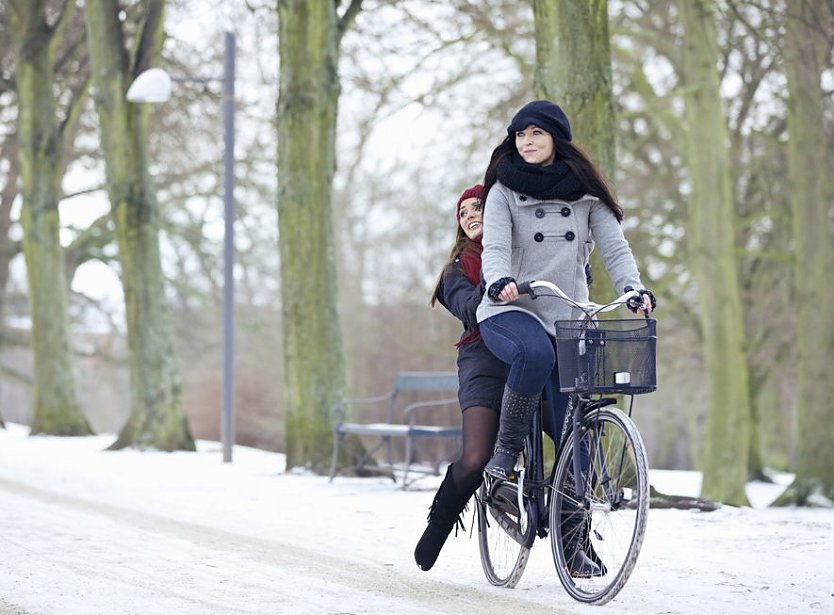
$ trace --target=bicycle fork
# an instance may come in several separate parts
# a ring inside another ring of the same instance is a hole
[[[567,412],[571,412],[572,429],[574,436],[574,449],[572,459],[576,499],[581,507],[585,499],[588,481],[586,481],[583,472],[595,473],[594,482],[602,481],[608,491],[610,479],[606,459],[597,449],[600,445],[603,434],[599,433],[597,429],[592,430],[594,436],[591,442],[585,441],[588,436],[587,430],[583,426],[583,419],[588,412],[616,403],[616,398],[603,398],[593,401],[589,399],[571,395],[568,401]],[[599,463],[599,467],[594,469],[595,460]],[[577,400],[576,407],[573,406],[575,398]]]
[[[568,400],[567,412],[571,413],[572,427],[574,435],[573,467],[574,477],[575,495],[577,503],[581,506],[585,498],[585,482],[582,477],[581,449],[584,438],[584,433],[582,433],[582,419],[588,402],[582,398],[578,398],[578,405],[574,408],[573,406],[575,397],[571,395]]]

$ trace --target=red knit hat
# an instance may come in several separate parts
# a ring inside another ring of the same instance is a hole
[[[455,219],[458,220],[459,216],[459,212],[460,204],[465,200],[471,198],[482,198],[483,192],[483,185],[477,184],[470,187],[463,191],[458,200],[456,205],[455,212]]]

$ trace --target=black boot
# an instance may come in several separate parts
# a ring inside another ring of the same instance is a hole
[[[431,505],[428,517],[429,524],[417,544],[414,554],[418,567],[424,571],[431,570],[445,542],[453,527],[457,524],[463,530],[463,523],[460,516],[474,491],[461,491],[455,483],[452,474],[452,466],[450,465]]]
[[[587,578],[605,575],[605,571],[601,561],[595,561],[585,550],[590,544],[589,532],[590,528],[590,517],[577,507],[570,507],[566,501],[561,515],[562,521],[559,529],[563,544],[564,555],[570,575],[576,578]],[[597,553],[592,554],[598,559]]]
[[[586,520],[585,522],[586,528],[583,537],[582,547],[587,557],[599,567],[601,576],[605,576],[607,573],[607,569],[598,553],[596,551],[590,538],[591,530],[591,515],[585,515]]]
[[[498,437],[494,455],[485,468],[486,473],[498,479],[509,480],[514,479],[514,468],[516,460],[523,448],[525,439],[530,429],[530,420],[533,413],[538,407],[539,396],[527,397],[512,391],[509,387],[505,387],[503,396]]]

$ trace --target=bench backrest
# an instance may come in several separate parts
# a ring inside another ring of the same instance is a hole
[[[458,379],[457,372],[400,372],[397,376],[394,386],[394,390],[395,394],[402,391],[441,391],[456,392],[458,388]]]
[[[457,372],[426,372],[410,371],[398,373],[395,381],[388,408],[388,422],[397,422],[396,411],[397,400],[401,392],[446,392],[450,398],[458,391],[458,379]]]

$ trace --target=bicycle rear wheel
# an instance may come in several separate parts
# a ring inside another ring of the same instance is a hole
[[[603,604],[611,600],[625,585],[634,568],[644,537],[649,506],[648,465],[642,439],[633,421],[617,408],[601,408],[592,411],[583,419],[582,426],[586,429],[580,441],[572,432],[560,454],[552,487],[550,511],[551,547],[559,578],[568,593],[579,602]],[[582,546],[587,556],[599,566],[601,574],[591,576],[572,573],[571,558],[575,552],[576,540]],[[583,502],[577,502],[572,452],[578,443],[584,448],[582,478],[586,494]]]
[[[480,557],[485,576],[492,585],[512,588],[516,586],[524,571],[529,557],[530,549],[535,538],[536,520],[534,507],[525,499],[526,516],[520,514],[518,503],[518,491],[517,484],[494,479],[486,474],[476,499],[478,518],[478,537]]]

